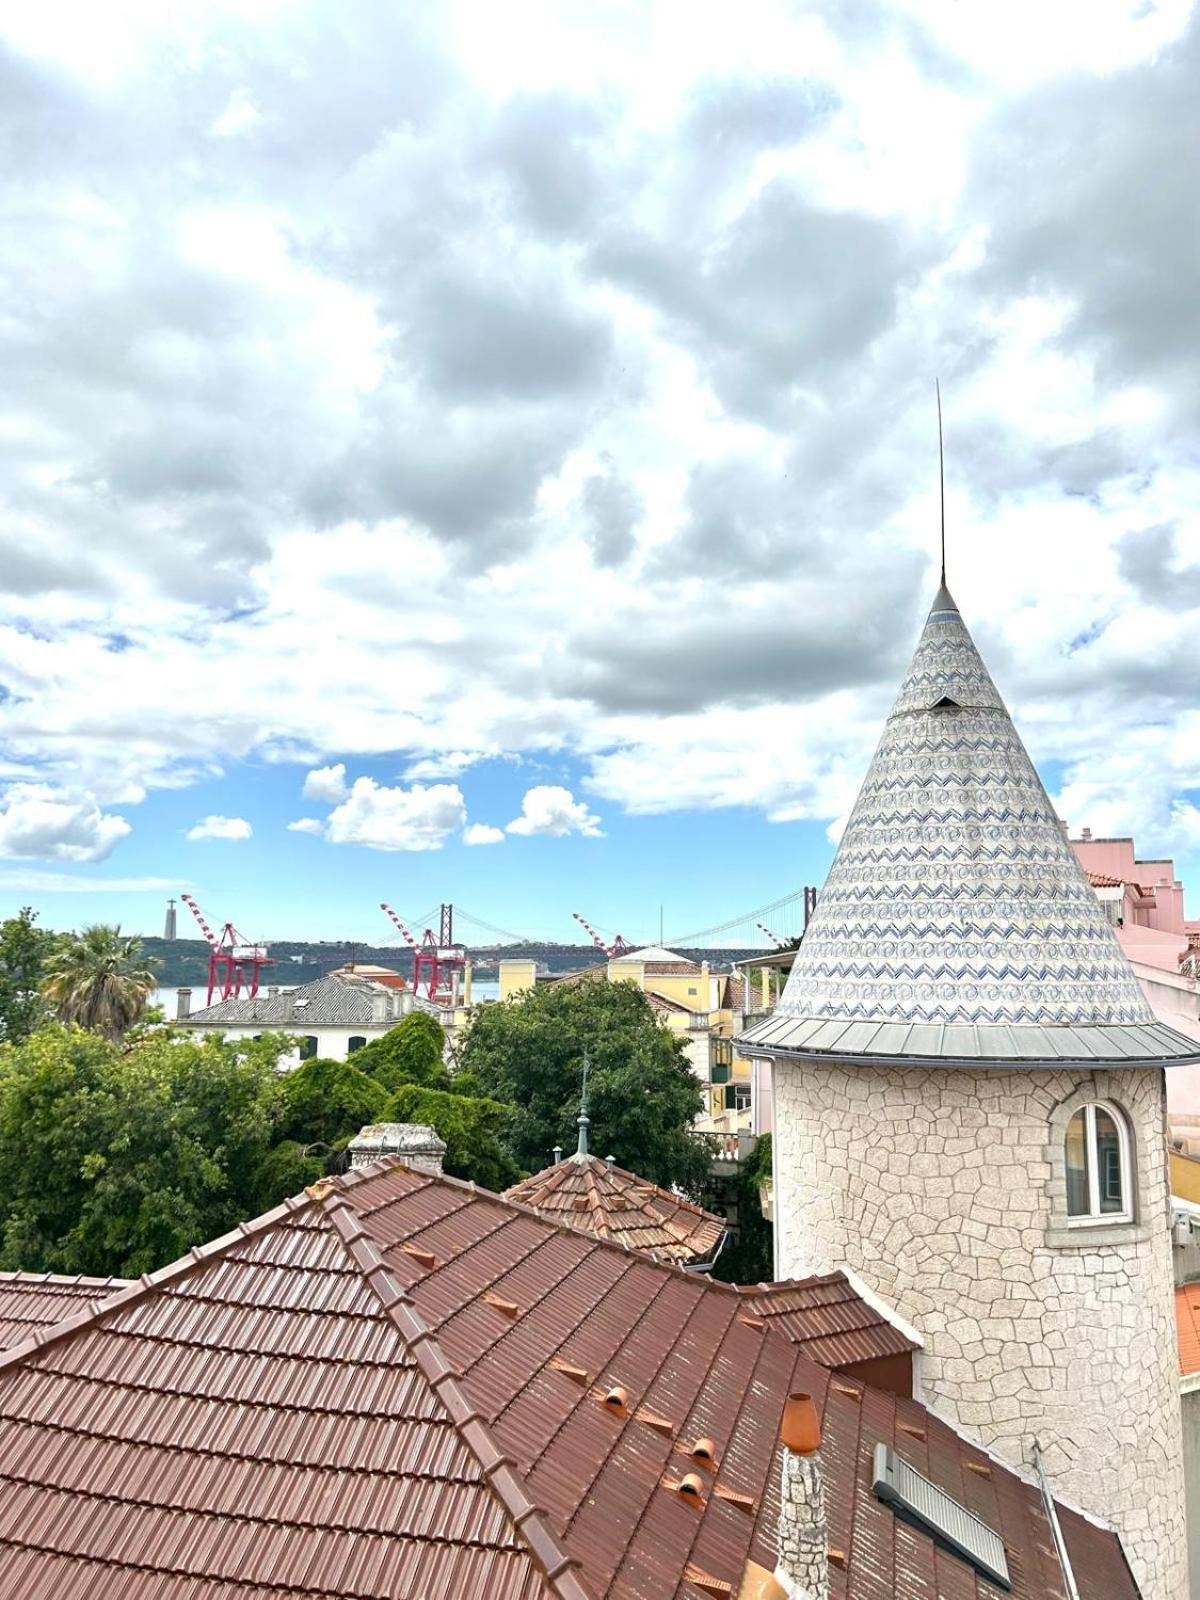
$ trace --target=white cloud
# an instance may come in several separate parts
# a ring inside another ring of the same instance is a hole
[[[405,769],[404,776],[407,780],[431,780],[446,777],[457,777],[484,758],[482,752],[456,751],[447,751],[435,755],[425,756],[412,761]]]
[[[539,785],[528,790],[523,798],[521,815],[507,825],[507,831],[514,834],[562,837],[569,834],[578,834],[588,837],[602,837],[599,817],[590,813],[585,802],[576,801],[568,789],[555,785]]]
[[[379,785],[369,777],[356,779],[346,800],[331,813],[327,822],[327,836],[334,844],[357,844],[384,851],[422,851],[439,849],[448,837],[466,824],[466,805],[458,785],[414,785],[409,789]]]
[[[500,843],[504,841],[505,835],[503,830],[490,825],[479,823],[473,823],[466,827],[463,833],[463,843],[468,846],[480,846]]]
[[[193,841],[209,839],[217,839],[235,841],[248,840],[252,835],[252,827],[248,821],[241,818],[210,814],[194,825],[186,834],[187,839]]]
[[[150,876],[140,877],[88,877],[81,874],[61,873],[33,870],[0,870],[0,891],[37,894],[62,892],[107,894],[126,893],[174,893],[190,887],[188,880]]]
[[[309,817],[304,817],[286,824],[287,831],[313,835],[322,835],[326,829],[324,823],[318,819]]]
[[[305,777],[302,792],[304,798],[326,802],[332,805],[336,804],[346,796],[346,767],[343,762],[309,771]]]
[[[0,733],[10,776],[98,808],[72,819],[62,849],[103,852],[128,824],[102,813],[154,789],[234,776],[242,760],[294,763],[313,811],[348,805],[345,759],[389,760],[403,783],[454,784],[479,756],[576,763],[607,814],[746,806],[777,820],[844,816],[921,619],[936,539],[936,432],[927,372],[946,373],[951,583],[1038,761],[1055,760],[1074,821],[1137,827],[1140,848],[1191,840],[1198,762],[1200,406],[1187,352],[1196,326],[1194,229],[1168,178],[1135,211],[1114,202],[1194,130],[1200,19],[1184,0],[1069,0],[1046,28],[970,5],[807,9],[763,0],[751,29],[713,7],[690,29],[639,29],[628,8],[560,7],[530,52],[496,8],[464,0],[473,25],[365,21],[313,6],[196,8],[184,64],[161,5],[124,30],[57,0],[5,19],[16,156],[0,179],[28,222],[0,241],[0,274],[31,318],[0,325],[0,357],[17,401],[4,416]],[[238,690],[179,716],[211,661]],[[389,63],[415,62],[401,138]],[[1124,131],[1096,150],[1095,126]]]
[[[0,804],[0,856],[81,862],[105,860],[117,842],[131,831],[129,823],[121,816],[102,812],[92,797],[74,795],[43,784],[19,783],[11,785]]]

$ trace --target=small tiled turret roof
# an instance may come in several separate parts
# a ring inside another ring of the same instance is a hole
[[[714,1259],[726,1229],[726,1221],[683,1198],[596,1156],[580,1153],[560,1161],[504,1191],[506,1198],[530,1207],[547,1218],[683,1266],[707,1265]]]
[[[1059,824],[1056,813],[948,589],[941,586],[881,738],[777,1009],[741,1036],[743,1049],[810,1056],[1003,1063],[1027,1066],[1068,1061],[1172,1064],[1200,1059],[1200,1045],[1156,1021],[1112,928]]]

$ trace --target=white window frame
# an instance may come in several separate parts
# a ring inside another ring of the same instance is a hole
[[[1133,1220],[1132,1202],[1133,1196],[1131,1151],[1128,1128],[1121,1110],[1111,1102],[1089,1101],[1075,1111],[1068,1120],[1063,1141],[1064,1165],[1066,1160],[1066,1140],[1070,1125],[1081,1112],[1084,1117],[1089,1212],[1078,1215],[1067,1214],[1068,1228],[1127,1224]],[[1096,1113],[1099,1109],[1104,1111],[1117,1129],[1122,1193],[1122,1209],[1118,1211],[1100,1211],[1100,1172],[1096,1128]]]

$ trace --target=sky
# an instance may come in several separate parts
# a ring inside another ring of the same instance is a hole
[[[1200,259],[1191,155],[1200,140],[1200,16],[1185,0],[832,1],[712,0],[444,0],[440,3],[0,0],[0,913],[30,902],[53,928],[106,919],[150,933],[181,890],[254,937],[392,938],[379,901],[413,917],[444,900],[505,931],[571,938],[578,910],[606,932],[673,940],[733,920],[821,879],[937,584],[937,378],[944,394],[949,583],[1064,818],[1099,835],[1133,832],[1141,854],[1172,852],[1200,914]]]

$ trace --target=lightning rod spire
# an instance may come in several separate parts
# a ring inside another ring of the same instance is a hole
[[[941,527],[941,570],[940,581],[944,588],[946,581],[945,524],[944,461],[942,419],[942,412],[940,394],[940,380],[935,379],[935,389],[937,400],[939,446],[939,472]]]

